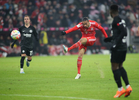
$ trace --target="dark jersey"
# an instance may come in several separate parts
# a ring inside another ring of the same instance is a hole
[[[118,16],[114,17],[114,19],[112,23],[112,35],[113,33],[112,39],[112,43],[114,47],[116,44],[117,50],[118,51],[126,51],[127,49],[126,39],[127,33],[125,22],[125,21]]]
[[[33,38],[35,37],[38,42],[37,33],[34,27],[33,26],[29,26],[27,29],[25,26],[23,26],[19,28],[19,30],[21,34],[21,46],[23,46],[29,48],[33,48]]]

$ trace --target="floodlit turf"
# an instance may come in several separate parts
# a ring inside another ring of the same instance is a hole
[[[77,55],[73,55],[71,56],[45,56],[47,57],[37,56],[38,57],[33,56],[33,59],[30,65],[30,67],[26,67],[26,63],[24,63],[24,68],[25,74],[21,74],[19,73],[20,69],[19,64],[20,61],[20,57],[16,57],[0,58],[0,100],[99,100],[97,99],[106,100],[114,100],[113,96],[114,96],[117,90],[117,87],[114,81],[113,76],[110,65],[110,55],[85,55],[83,58],[83,62],[81,70],[81,75],[82,75],[81,79],[77,80],[74,79],[77,73],[77,69],[76,65],[77,59]],[[138,100],[139,98],[139,54],[128,54],[126,60],[124,64],[124,66],[127,71],[130,83],[133,89],[133,91],[130,96],[126,98],[123,96],[120,97],[119,100]],[[122,81],[124,87],[125,89],[125,85]]]

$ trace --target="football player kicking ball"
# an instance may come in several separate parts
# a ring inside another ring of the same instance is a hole
[[[69,48],[64,46],[63,44],[63,48],[65,53],[75,48],[79,48],[79,52],[77,62],[77,66],[78,72],[76,77],[75,78],[75,79],[79,79],[81,76],[80,72],[82,63],[82,59],[85,52],[87,48],[87,46],[91,46],[95,43],[96,39],[95,34],[96,34],[95,29],[97,28],[102,31],[102,32],[106,39],[108,37],[105,31],[97,22],[90,20],[86,17],[84,17],[80,23],[74,27],[66,31],[62,31],[62,35],[68,34],[69,33],[73,31],[75,31],[79,29],[80,29],[81,33],[82,33],[82,37],[81,38],[78,42],[74,44],[70,47]]]
[[[127,49],[126,39],[125,37],[127,36],[127,32],[126,28],[125,21],[121,19],[118,15],[118,6],[116,5],[112,5],[110,8],[110,12],[111,16],[114,20],[113,19],[112,26],[113,36],[108,38],[105,38],[104,41],[107,42],[112,42],[113,44],[112,48],[111,49],[111,65],[115,81],[118,87],[118,90],[115,96],[113,97],[116,98],[117,98],[124,94],[125,94],[125,97],[128,97],[132,91],[132,89],[130,85],[129,86],[128,76],[127,78],[127,73],[123,66],[123,62],[125,61]],[[122,88],[121,77],[122,77],[126,85],[126,90],[124,90],[123,86]]]
[[[24,73],[23,67],[24,63],[24,60],[27,55],[26,62],[27,67],[29,67],[30,62],[29,64],[29,62],[32,60],[33,50],[33,37],[34,35],[37,41],[38,41],[37,35],[36,31],[34,27],[30,25],[30,19],[28,15],[25,15],[24,17],[24,21],[25,25],[19,28],[19,32],[21,33],[21,53],[20,68],[21,68],[20,71],[21,74]],[[14,45],[17,40],[16,40],[12,43],[11,47],[12,49]]]

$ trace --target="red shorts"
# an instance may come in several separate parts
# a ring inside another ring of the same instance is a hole
[[[81,38],[86,38],[87,40],[87,41],[85,45],[82,44],[79,48],[80,51],[83,47],[84,48],[86,52],[87,48],[87,46],[91,46],[95,43],[96,39],[95,37],[83,37]]]

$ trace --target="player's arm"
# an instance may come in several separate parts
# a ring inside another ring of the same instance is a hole
[[[99,29],[103,34],[106,39],[108,36],[103,27],[99,25],[99,24],[95,22],[95,27]]]
[[[61,34],[64,35],[77,30],[80,29],[81,25],[82,24],[79,24],[77,25],[72,28],[65,31],[62,31]]]
[[[35,28],[33,26],[33,33],[36,40],[37,41],[39,41],[37,33]]]
[[[122,40],[124,36],[127,36],[127,32],[125,22],[124,20],[118,21],[120,20],[115,20],[114,25],[115,23],[118,28],[119,31],[120,29],[120,35],[116,38],[115,45],[118,45]]]

